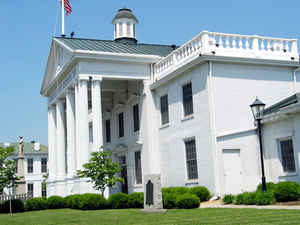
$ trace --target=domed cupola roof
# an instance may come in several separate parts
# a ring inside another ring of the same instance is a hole
[[[125,7],[118,10],[118,12],[112,22],[115,26],[114,36],[114,40],[118,42],[129,43],[137,43],[136,36],[136,24],[138,24],[138,21],[136,17],[132,12],[131,10]]]
[[[131,19],[135,20],[136,25],[138,22],[137,18],[136,17],[132,12],[133,11],[125,7],[120,9],[119,8],[118,12],[112,22],[114,25],[116,22],[116,20],[121,19]]]

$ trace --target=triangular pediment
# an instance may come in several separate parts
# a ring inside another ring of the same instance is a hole
[[[73,53],[71,49],[61,43],[55,38],[52,41],[52,42],[48,58],[47,65],[42,85],[41,90],[41,94],[45,95],[45,91],[46,91],[49,85],[58,75],[61,71],[64,66],[71,60],[72,56]]]

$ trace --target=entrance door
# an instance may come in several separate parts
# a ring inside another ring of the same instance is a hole
[[[121,178],[123,178],[122,188],[122,192],[128,194],[128,186],[127,169],[126,160],[126,156],[120,156],[119,159],[119,163],[121,170]]]
[[[238,149],[231,149],[225,150],[224,148],[223,153],[223,158],[224,172],[225,192],[227,194],[237,194],[241,192],[242,180],[242,172],[240,154],[240,150]]]

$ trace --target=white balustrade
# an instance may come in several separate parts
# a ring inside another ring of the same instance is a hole
[[[294,39],[275,38],[269,37],[263,37],[255,35],[249,35],[229,34],[203,31],[193,39],[174,51],[154,65],[154,79],[158,80],[185,64],[195,59],[200,55],[211,55],[233,57],[255,58],[275,60],[283,60],[290,61],[299,59],[298,52],[298,41]]]

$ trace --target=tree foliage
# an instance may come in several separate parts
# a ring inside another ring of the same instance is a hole
[[[111,155],[111,153],[107,151],[103,151],[103,149],[100,149],[100,151],[94,152],[91,153],[91,158],[88,163],[87,163],[83,165],[84,170],[77,170],[77,173],[78,177],[83,178],[90,178],[89,182],[92,182],[94,188],[100,191],[103,196],[105,190],[107,187],[111,187],[116,184],[117,181],[123,182],[123,179],[116,176],[116,174],[120,172],[120,168],[119,168],[117,163],[112,162]]]
[[[13,160],[8,160],[7,158],[12,155],[14,151],[14,147],[11,146],[11,147],[4,148],[0,147],[0,191],[3,191],[4,188],[9,188],[15,185],[15,181],[19,180],[19,179],[15,173],[16,165],[15,161]]]

